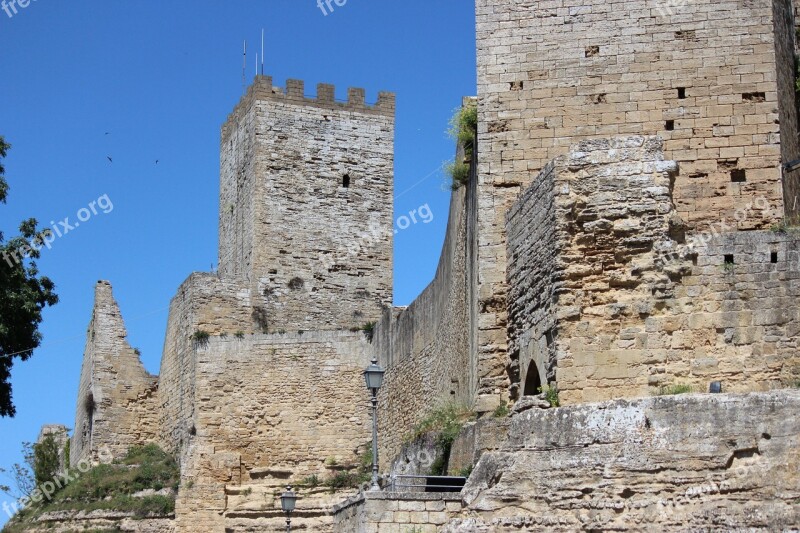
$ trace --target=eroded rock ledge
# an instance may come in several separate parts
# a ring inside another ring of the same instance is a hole
[[[512,417],[507,442],[498,450],[484,453],[463,492],[465,508],[444,531],[578,530],[583,529],[614,530],[654,528],[663,530],[750,529],[778,530],[797,527],[800,519],[800,390],[791,389],[762,393],[743,394],[662,396],[629,401],[625,400],[548,410],[529,410]]]

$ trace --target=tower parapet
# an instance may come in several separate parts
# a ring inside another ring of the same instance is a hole
[[[225,123],[222,127],[222,139],[226,138],[231,130],[231,124],[238,118],[242,116],[254,101],[268,99],[292,103],[296,105],[305,105],[342,111],[349,111],[357,113],[382,115],[394,117],[396,108],[396,97],[394,93],[383,91],[379,92],[377,102],[373,104],[366,103],[366,91],[362,88],[348,88],[348,101],[335,100],[335,85],[322,83],[318,84],[316,98],[305,95],[305,81],[295,79],[287,79],[285,88],[275,87],[271,76],[258,75],[234,109],[229,115]]]

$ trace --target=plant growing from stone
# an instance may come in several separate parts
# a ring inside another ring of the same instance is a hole
[[[542,386],[538,390],[540,394],[544,394],[545,400],[549,402],[552,407],[560,407],[559,392],[556,386],[551,387],[549,386]]]
[[[685,384],[673,384],[671,385],[663,385],[660,387],[657,395],[661,396],[668,395],[674,395],[690,393],[693,391],[691,385]]]
[[[474,413],[463,406],[450,402],[434,410],[414,428],[413,434],[415,439],[427,434],[435,434],[435,443],[440,452],[430,468],[430,475],[446,475],[451,448],[453,443],[466,422],[474,418]]]
[[[193,342],[195,347],[202,347],[207,345],[211,335],[207,332],[202,330],[198,330],[189,337]]]
[[[497,407],[493,413],[494,418],[503,418],[509,415],[510,411],[506,402],[501,402],[501,404]]]
[[[451,189],[455,190],[468,183],[470,171],[470,165],[460,162],[452,161],[446,165],[445,170],[450,177],[452,182],[451,185]]]

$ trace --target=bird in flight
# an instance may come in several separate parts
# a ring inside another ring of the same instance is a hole
[[[111,134],[111,132],[105,132],[105,134],[106,136]]]
[[[113,163],[113,159],[109,156],[107,156],[107,158],[109,161],[109,162]]]
[[[157,166],[159,164],[159,160],[156,160],[155,163]]]

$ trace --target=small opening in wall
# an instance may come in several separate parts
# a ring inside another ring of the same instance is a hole
[[[733,265],[734,263],[734,255],[732,254],[728,254],[724,255],[724,264],[727,265]]]
[[[748,93],[742,93],[742,100],[745,101],[754,102],[758,103],[765,102],[766,98],[765,92],[752,92]]]
[[[348,173],[343,176],[343,187],[345,188],[349,188],[350,186],[351,179]]]
[[[677,88],[678,94],[678,98],[681,99],[685,99],[686,97],[686,88],[682,87],[678,87],[680,88]]]
[[[524,89],[524,82],[522,81],[514,81],[509,83],[510,87],[509,87],[511,91],[519,91]]]
[[[599,55],[600,51],[600,47],[596,45],[592,46],[586,47],[585,52],[585,57],[593,57]]]
[[[665,124],[665,130],[668,131],[673,131],[675,128],[675,121],[673,120],[667,120]]]
[[[770,262],[773,263],[773,264],[778,262],[778,253],[776,252],[771,252],[770,257]]]
[[[739,183],[746,182],[746,170],[742,169],[734,169],[730,171],[731,182]]]
[[[529,396],[538,395],[542,386],[541,379],[536,364],[532,362],[531,363],[527,373],[524,386],[524,395]]]

